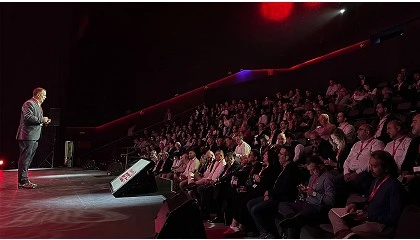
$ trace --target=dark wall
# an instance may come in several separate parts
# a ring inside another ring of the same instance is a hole
[[[1,20],[0,25],[1,40],[0,49],[1,62],[0,97],[1,108],[0,113],[1,124],[0,145],[0,155],[9,161],[17,161],[18,155],[18,146],[15,136],[19,122],[21,105],[28,99],[32,97],[32,90],[37,87],[44,87],[47,91],[47,98],[43,105],[44,112],[47,117],[51,108],[61,108],[68,94],[67,89],[68,64],[71,38],[70,33],[71,9],[68,4],[60,3],[0,3]],[[44,158],[52,145],[50,139],[44,143],[40,143],[40,149],[46,148],[45,153],[40,151],[34,164]],[[57,133],[58,140],[56,146],[57,150],[62,152],[64,148],[61,137],[61,128],[58,126]],[[56,154],[56,159],[62,161],[62,154]],[[46,131],[45,135],[50,135],[50,131]]]
[[[333,79],[352,90],[358,85],[358,73],[365,73],[372,86],[384,81],[395,81],[396,75],[402,67],[407,67],[410,74],[420,70],[420,64],[417,54],[420,50],[420,30],[420,21],[416,21],[404,26],[404,35],[383,41],[379,44],[372,44],[365,48],[311,65],[302,68],[294,71],[290,71],[250,82],[223,87],[208,92],[207,98],[210,104],[225,102],[225,100],[240,99],[248,100],[261,99],[266,96],[274,97],[275,93],[280,91],[284,94],[291,89],[299,88],[305,90],[311,90],[316,93],[325,93],[329,80]]]

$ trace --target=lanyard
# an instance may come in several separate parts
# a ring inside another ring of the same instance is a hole
[[[315,176],[313,180],[308,187],[312,189],[319,176]]]
[[[380,187],[389,177],[388,175],[387,177],[382,180],[379,185],[376,185],[378,180],[376,182],[374,188],[373,188],[371,193],[368,199],[368,202],[372,202],[371,201],[377,192]]]
[[[395,149],[395,142],[397,141],[396,139],[393,143],[393,147],[392,156],[394,157],[396,153],[396,152],[398,149],[398,148],[401,144],[405,138],[405,136],[402,138],[401,139],[399,143]]]
[[[369,144],[373,139],[372,137],[366,144],[363,148],[363,143],[361,142],[360,150],[358,154],[359,156],[362,152]]]

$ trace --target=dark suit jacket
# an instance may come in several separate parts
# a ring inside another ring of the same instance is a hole
[[[419,166],[420,164],[420,136],[413,138],[407,150],[407,152],[401,168],[402,171],[407,171],[411,173],[413,172],[413,167]]]
[[[292,202],[296,200],[298,194],[298,190],[297,186],[301,183],[300,176],[300,172],[296,164],[293,161],[286,165],[286,166],[282,172],[278,176],[274,184],[273,188],[268,190],[268,195],[277,201],[282,202]]]
[[[385,121],[381,130],[381,134],[380,135],[377,139],[382,141],[385,145],[390,142],[393,141],[387,132],[387,125],[390,121],[398,119],[396,117],[391,114],[392,115],[389,115]],[[372,123],[375,133],[377,129],[380,122],[380,118],[379,117],[375,119],[374,119]]]
[[[165,160],[167,161],[162,160],[157,163],[158,164],[155,172],[157,173],[155,174],[165,173],[169,173],[171,170],[172,164],[173,166],[173,161],[169,158]]]
[[[273,137],[271,143],[272,144],[276,144],[277,138],[280,132],[279,128],[278,130],[277,128],[274,132]],[[269,134],[268,136],[271,137],[271,131],[270,129]]]
[[[222,173],[220,179],[219,177],[219,182],[230,182],[231,179],[234,174],[239,170],[241,166],[239,162],[235,161],[234,161],[232,165],[229,168],[229,165],[225,165],[225,167]]]
[[[262,196],[263,195],[265,191],[272,188],[275,181],[279,173],[279,170],[273,165],[268,165],[270,166],[261,171],[260,176],[260,182],[258,183],[253,181],[254,185],[248,185],[246,182],[246,187],[247,193],[249,193],[253,198]],[[250,180],[254,178],[250,176]],[[259,172],[255,173],[253,174],[259,174],[257,173]]]
[[[42,109],[34,98],[31,98],[24,103],[21,110],[21,116],[19,125],[16,137],[17,140],[31,140],[36,141],[40,139],[41,134],[43,119],[43,114]]]

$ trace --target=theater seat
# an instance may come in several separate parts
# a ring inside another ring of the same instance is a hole
[[[400,218],[400,220],[396,229],[394,238],[403,239],[419,239],[420,237],[419,225],[420,221],[420,207],[414,206],[406,206]]]

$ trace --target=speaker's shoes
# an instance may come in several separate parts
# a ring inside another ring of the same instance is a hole
[[[18,183],[18,189],[34,189],[38,187],[38,185],[29,181],[26,183]]]

